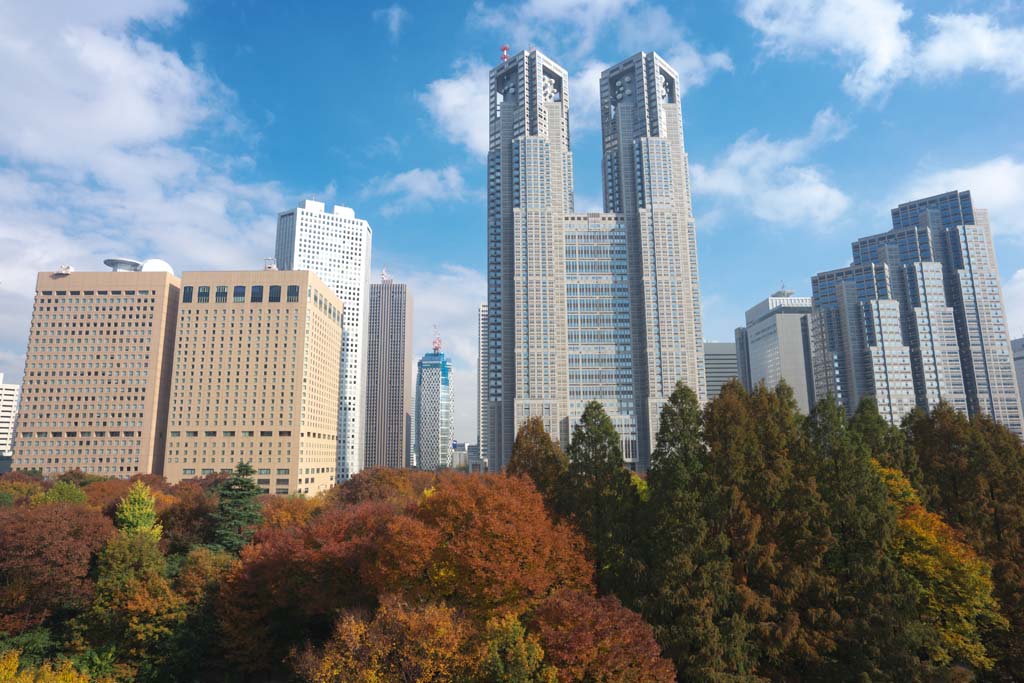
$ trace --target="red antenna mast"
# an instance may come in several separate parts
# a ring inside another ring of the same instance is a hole
[[[508,61],[509,57],[509,53],[510,47],[506,44],[501,46],[501,60],[503,63]]]

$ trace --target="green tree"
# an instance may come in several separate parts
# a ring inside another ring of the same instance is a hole
[[[253,478],[255,471],[249,463],[239,462],[231,477],[222,483],[218,489],[219,497],[218,507],[213,516],[215,526],[214,535],[216,543],[228,551],[236,554],[252,539],[256,526],[260,523],[262,516],[258,498],[260,491]]]
[[[536,635],[528,634],[516,615],[511,613],[504,616],[491,618],[486,624],[485,633],[485,649],[479,669],[479,680],[491,683],[557,683],[557,673],[554,669],[543,665],[544,652]]]
[[[602,593],[624,592],[634,583],[638,568],[631,541],[635,528],[635,519],[639,506],[639,493],[633,484],[631,474],[624,466],[620,437],[600,403],[593,401],[588,404],[574,429],[568,453],[570,463],[559,496],[558,507],[562,514],[569,517],[589,542],[595,562],[598,588]]]
[[[128,492],[117,505],[114,516],[116,526],[122,531],[128,533],[144,533],[153,535],[157,539],[161,538],[162,528],[158,521],[155,505],[155,499],[149,487],[141,481],[137,481],[131,487]]]
[[[513,447],[511,458],[506,470],[510,476],[526,476],[530,478],[547,503],[551,504],[554,499],[558,485],[568,469],[568,458],[558,445],[553,441],[546,431],[541,417],[530,417],[520,428]]]
[[[898,427],[891,425],[879,413],[876,401],[871,397],[864,397],[858,406],[848,425],[849,431],[878,463],[885,467],[898,469],[906,475],[915,486],[921,484],[921,473],[914,450],[908,445],[904,432]]]
[[[76,505],[87,504],[88,498],[84,491],[74,483],[65,481],[57,481],[45,491],[34,496],[32,500],[33,504],[49,504],[64,503]]]

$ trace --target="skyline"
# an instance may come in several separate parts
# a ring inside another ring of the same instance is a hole
[[[461,387],[475,386],[476,307],[485,301],[485,218],[486,74],[507,42],[515,52],[533,43],[567,68],[574,95],[571,119],[577,210],[600,209],[599,139],[595,96],[599,69],[647,48],[663,53],[690,86],[682,96],[686,146],[691,159],[706,339],[729,341],[745,310],[778,288],[779,281],[806,297],[813,273],[849,264],[849,245],[857,236],[883,231],[897,203],[958,188],[971,189],[979,205],[989,207],[1013,337],[1024,330],[1024,196],[1024,136],[998,112],[1024,109],[1024,10],[983,3],[899,3],[883,0],[859,3],[885,51],[849,38],[821,47],[837,31],[826,10],[846,3],[826,2],[802,17],[795,2],[746,1],[724,8],[687,4],[671,14],[658,4],[638,1],[444,5],[431,17],[412,6],[391,5],[350,12],[307,5],[277,16],[274,8],[243,9],[155,0],[125,8],[108,2],[101,10],[51,4],[63,24],[44,21],[46,12],[0,9],[0,49],[12,65],[0,79],[10,97],[0,138],[0,371],[20,382],[35,273],[69,262],[79,270],[100,270],[103,257],[165,258],[178,272],[214,268],[256,268],[273,253],[276,216],[306,198],[350,206],[374,228],[373,273],[386,266],[416,299],[413,354],[427,351],[433,324],[439,325],[459,372]],[[457,438],[471,440],[476,418],[474,392],[462,391],[457,405]],[[271,38],[311,29],[319,34],[299,56],[287,55]],[[955,35],[986,50],[942,50]],[[437,27],[451,28],[453,40],[438,40]],[[572,46],[561,34],[582,38]]]

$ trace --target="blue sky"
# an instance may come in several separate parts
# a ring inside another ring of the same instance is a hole
[[[690,1],[556,0],[396,3],[110,0],[94,3],[48,1],[0,3],[0,219],[0,373],[20,379],[35,272],[68,263],[87,271],[111,255],[166,258],[176,269],[257,267],[272,252],[275,214],[307,196],[351,206],[374,227],[374,271],[384,266],[414,289],[417,353],[428,351],[431,327],[437,323],[458,369],[457,436],[474,441],[475,307],[484,297],[484,157],[486,142],[486,74],[507,42],[515,51],[534,44],[569,69],[577,208],[601,208],[596,95],[599,70],[640,50],[656,50],[672,61],[684,80],[684,128],[693,177],[706,337],[728,341],[746,308],[784,284],[806,295],[812,273],[848,263],[850,240],[888,228],[888,211],[895,203],[950,189],[970,189],[991,215],[1012,330],[1024,333],[1024,3],[1015,1],[783,0]]]

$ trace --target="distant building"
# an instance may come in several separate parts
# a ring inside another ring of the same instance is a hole
[[[50,478],[72,470],[109,477],[126,478],[139,474],[163,474],[171,368],[180,281],[165,262],[112,259],[107,262],[116,272],[76,272],[70,267],[38,275],[21,395],[13,464],[15,470],[37,469]]]
[[[717,397],[725,384],[739,376],[737,357],[736,344],[731,342],[704,342],[704,360],[706,371],[707,399],[711,400]]]
[[[370,273],[372,230],[367,221],[357,218],[353,209],[336,205],[328,213],[323,202],[304,200],[299,207],[282,212],[278,216],[275,257],[278,268],[282,270],[313,271],[343,302],[345,311],[342,359],[343,366],[342,393],[338,414],[338,449],[337,480],[342,481],[357,473],[363,464],[365,441],[362,433],[365,425],[363,409],[365,403],[364,376],[366,364],[366,311]]]
[[[365,415],[366,417],[364,467],[405,467],[410,461],[410,444],[409,423],[412,410],[412,299],[405,284],[396,283],[384,273],[381,282],[370,285],[367,315],[368,319]]]
[[[441,350],[441,339],[435,336],[432,352],[424,355],[418,364],[415,412],[415,465],[422,470],[434,470],[452,467],[453,385],[453,367]]]
[[[16,384],[4,383],[4,374],[0,372],[0,456],[10,457],[12,453],[17,420],[20,386]]]
[[[468,450],[468,444],[456,441],[452,443],[452,456],[451,469],[468,470],[468,459],[469,455]]]
[[[481,450],[480,445],[469,445],[467,448],[467,469],[469,473],[481,474],[488,472],[488,466],[487,459],[481,455]]]
[[[308,271],[265,270],[229,272],[185,272],[182,277],[164,475],[171,483],[216,472],[230,472],[242,461],[256,469],[256,482],[265,494],[315,494],[334,485],[338,436],[337,412],[342,376],[342,337],[343,303],[315,274]]]
[[[833,394],[851,415],[864,397],[874,397],[883,416],[895,425],[915,406],[930,412],[941,400],[970,415],[986,414],[1021,435],[1024,431],[999,276],[986,210],[973,208],[970,193],[955,191],[899,205],[892,212],[892,230],[860,239],[853,243],[853,263],[846,268],[820,273],[812,279],[813,303],[811,340],[815,398]]]
[[[811,370],[809,341],[809,319],[811,312],[811,297],[797,297],[789,290],[780,290],[746,311],[745,326],[735,330],[738,369],[740,380],[749,391],[762,382],[771,390],[784,380],[791,389],[801,412],[807,415],[813,405],[813,382]]]

